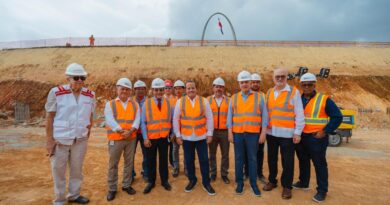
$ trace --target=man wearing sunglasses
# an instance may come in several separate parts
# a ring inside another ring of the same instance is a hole
[[[107,126],[106,125],[107,132],[109,157],[108,176],[108,188],[107,201],[112,201],[115,197],[117,192],[118,176],[118,166],[122,153],[124,158],[122,189],[130,195],[133,195],[137,192],[131,187],[131,183],[133,180],[132,172],[134,168],[134,159],[137,129],[139,128],[140,120],[140,110],[137,102],[130,98],[132,87],[131,81],[127,78],[122,78],[117,81],[116,86],[117,98],[106,103],[104,113]]]
[[[291,191],[294,171],[294,145],[300,142],[300,136],[305,124],[301,97],[299,91],[294,87],[287,85],[287,79],[288,71],[284,68],[278,68],[274,70],[273,79],[275,86],[268,90],[266,97],[267,99],[267,107],[269,116],[269,120],[266,139],[267,139],[268,157],[269,177],[269,181],[263,188],[264,191],[270,191],[277,187],[278,157],[279,147],[280,149],[282,164],[282,168],[281,183],[283,188],[282,195],[282,199],[289,199],[293,196]],[[261,141],[264,142],[266,138],[262,138]]]
[[[311,159],[315,168],[317,183],[317,193],[313,196],[312,200],[316,202],[321,202],[325,200],[328,189],[328,173],[326,157],[326,151],[329,139],[328,135],[338,128],[342,121],[342,115],[336,104],[326,95],[316,91],[316,84],[317,80],[315,75],[311,73],[306,73],[300,77],[300,85],[303,91],[302,98],[305,116],[305,126],[303,130],[301,142],[296,145],[296,151],[299,162],[299,171],[300,169],[299,181],[293,184],[293,188],[305,190],[309,188],[310,174],[310,161]]]
[[[85,204],[89,203],[89,199],[79,194],[83,177],[82,172],[83,163],[87,148],[87,142],[89,137],[93,119],[92,117],[95,107],[95,93],[83,86],[86,79],[87,74],[82,65],[72,63],[66,69],[67,80],[69,84],[56,87],[51,89],[48,95],[47,101],[45,105],[46,113],[46,127],[47,143],[46,147],[50,158],[54,183],[55,199],[52,204],[64,204],[67,198],[69,202],[74,203]],[[68,165],[69,167],[69,175],[68,194],[66,197],[66,170]]]

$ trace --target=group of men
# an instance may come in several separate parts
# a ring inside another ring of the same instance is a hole
[[[122,190],[131,195],[137,193],[131,186],[134,175],[134,159],[137,142],[141,145],[143,157],[142,164],[142,174],[147,184],[143,192],[149,194],[156,185],[157,155],[159,160],[158,167],[162,187],[169,192],[172,188],[168,180],[168,164],[171,163],[173,177],[179,176],[179,148],[183,146],[184,156],[184,167],[188,182],[184,192],[190,192],[196,187],[197,179],[195,172],[195,153],[197,154],[202,180],[202,188],[210,195],[217,194],[211,184],[217,177],[216,153],[219,145],[221,152],[221,180],[228,185],[230,181],[228,176],[230,142],[234,147],[236,194],[244,194],[244,178],[249,178],[250,189],[255,196],[262,196],[257,184],[257,178],[265,183],[263,190],[270,191],[277,187],[278,153],[280,149],[283,170],[281,175],[282,199],[292,198],[292,188],[308,190],[310,178],[310,159],[314,164],[317,180],[317,193],[312,197],[315,202],[324,201],[328,190],[328,172],[326,160],[326,150],[328,143],[328,135],[338,127],[342,120],[340,111],[332,100],[326,95],[316,91],[316,76],[310,73],[303,75],[299,81],[303,94],[296,88],[287,84],[288,69],[276,68],[273,75],[274,86],[265,94],[260,91],[261,76],[244,71],[239,73],[237,79],[240,91],[230,97],[225,95],[225,81],[219,77],[213,81],[213,95],[206,98],[198,95],[195,81],[182,82],[178,79],[173,86],[171,81],[155,78],[151,84],[152,95],[148,97],[146,84],[139,80],[133,86],[130,80],[126,78],[119,79],[116,84],[117,97],[107,102],[104,111],[106,123],[109,156],[107,201],[115,200],[118,183],[118,164],[122,154],[124,158]],[[86,197],[79,194],[82,180],[82,166],[93,120],[92,115],[95,108],[95,93],[83,87],[87,76],[83,66],[74,63],[68,66],[65,73],[69,84],[52,88],[45,106],[47,113],[47,150],[50,156],[54,183],[55,197],[54,204],[62,204],[66,201],[75,203],[86,204],[90,200]],[[263,174],[264,141],[267,142],[269,176],[267,181]],[[299,181],[293,184],[294,164],[294,156],[295,150],[299,159]],[[65,195],[67,163],[69,166],[69,177],[68,196]]]

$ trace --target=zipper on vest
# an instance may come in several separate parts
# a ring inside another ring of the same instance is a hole
[[[218,112],[217,125],[217,129],[219,129],[220,125],[219,120],[220,122],[220,105],[219,107],[217,102],[216,101],[218,108]],[[221,103],[222,105],[222,102]]]

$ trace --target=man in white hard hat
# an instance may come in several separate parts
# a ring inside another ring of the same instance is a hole
[[[74,203],[87,204],[90,200],[86,197],[80,195],[81,184],[83,179],[82,168],[87,148],[87,142],[89,137],[93,119],[92,117],[95,107],[95,93],[83,86],[86,79],[87,74],[82,65],[72,63],[66,69],[65,75],[69,84],[59,86],[51,89],[48,95],[45,106],[46,112],[46,128],[47,142],[46,146],[51,163],[52,172],[54,183],[55,198],[52,204],[63,204],[67,201]],[[68,194],[66,197],[66,174],[67,164],[69,167],[69,175]]]
[[[215,195],[215,191],[210,183],[209,166],[207,144],[211,143],[213,132],[213,115],[207,100],[197,94],[195,82],[189,80],[186,84],[186,96],[177,101],[174,112],[173,125],[174,131],[176,135],[176,140],[179,145],[183,144],[185,161],[187,169],[189,182],[185,188],[185,192],[191,192],[194,188],[197,182],[197,179],[195,175],[195,149],[197,151],[201,172],[203,189],[210,195]]]
[[[337,105],[326,95],[316,91],[316,84],[317,80],[315,75],[311,73],[306,73],[300,77],[300,86],[303,92],[302,99],[305,116],[305,126],[302,133],[302,139],[299,144],[296,145],[296,151],[299,162],[299,168],[300,172],[299,177],[299,181],[291,185],[296,189],[308,189],[310,180],[310,170],[311,168],[310,161],[311,159],[315,168],[317,183],[317,192],[312,199],[317,202],[321,202],[325,200],[328,190],[328,171],[326,157],[326,152],[329,139],[328,135],[334,132],[342,122],[343,117]]]
[[[241,71],[238,75],[237,79],[240,87],[240,91],[232,96],[229,105],[227,123],[229,141],[234,144],[236,181],[237,185],[235,192],[240,195],[243,194],[244,189],[243,172],[243,165],[245,156],[245,152],[248,159],[249,179],[251,189],[254,195],[260,197],[261,193],[257,185],[257,159],[258,143],[265,143],[258,140],[265,137],[265,129],[262,129],[267,126],[267,112],[265,108],[265,98],[262,93],[254,92],[250,89],[251,76],[248,71]]]
[[[213,115],[214,126],[213,139],[209,146],[209,154],[211,181],[215,181],[217,173],[217,167],[216,156],[218,145],[219,145],[221,152],[221,178],[225,184],[231,183],[228,177],[229,161],[229,150],[230,144],[228,140],[228,131],[226,126],[228,109],[229,102],[230,98],[225,95],[225,82],[222,78],[218,77],[213,82],[213,89],[214,95],[212,95],[207,98],[209,102]]]
[[[168,154],[169,136],[172,126],[172,107],[170,104],[169,99],[163,97],[164,89],[165,85],[163,79],[157,78],[152,81],[153,97],[147,99],[142,108],[142,121],[141,125],[145,148],[147,146],[148,168],[149,172],[148,183],[144,190],[143,194],[148,194],[155,187],[157,163],[156,162],[157,152],[158,150],[159,162],[158,164],[159,168],[159,172],[161,183],[165,190],[169,191],[171,190],[171,186],[168,181]]]
[[[141,109],[142,107],[144,103],[147,98],[146,93],[147,95],[147,88],[146,84],[142,81],[141,80],[137,80],[134,84],[134,96],[133,98],[138,104]],[[145,182],[148,182],[148,174],[149,176],[148,170],[148,166],[146,149],[144,145],[144,142],[142,134],[140,127],[137,132],[137,141],[135,151],[136,153],[137,146],[139,141],[141,147],[143,159],[142,162],[142,168],[141,175],[142,175]],[[134,169],[133,172],[133,176],[135,176],[136,175]],[[140,108],[141,113],[141,117],[142,115],[142,109],[141,110]]]
[[[133,179],[132,172],[134,168],[134,159],[137,129],[139,128],[140,120],[140,110],[138,104],[130,97],[132,89],[132,82],[127,78],[122,78],[117,81],[116,86],[117,97],[111,101],[107,102],[104,111],[107,132],[109,156],[108,179],[108,188],[107,201],[112,201],[115,197],[117,192],[118,176],[118,164],[123,153],[124,160],[123,173],[122,190],[126,192],[130,195],[133,195],[137,192],[130,186]]]
[[[283,188],[282,195],[282,199],[289,199],[293,196],[291,191],[294,171],[294,144],[299,143],[301,138],[300,136],[304,127],[304,116],[301,97],[298,89],[287,84],[288,69],[283,68],[278,68],[274,70],[273,79],[275,86],[267,91],[267,107],[269,116],[269,120],[266,139],[267,139],[269,178],[268,183],[264,186],[263,190],[270,191],[277,186],[278,157],[279,147],[281,155],[283,172],[282,170],[281,183]],[[266,141],[263,137],[262,141]]]

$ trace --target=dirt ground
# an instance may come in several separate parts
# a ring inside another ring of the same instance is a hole
[[[224,185],[218,175],[217,181],[212,184],[217,192],[216,196],[208,196],[202,189],[199,182],[192,193],[185,193],[184,188],[188,181],[182,172],[178,178],[170,177],[169,181],[173,188],[171,192],[164,191],[158,179],[156,188],[148,195],[141,194],[146,185],[140,177],[141,162],[142,156],[139,147],[137,151],[135,163],[137,175],[133,186],[137,192],[135,196],[130,196],[120,190],[115,201],[107,203],[105,199],[107,190],[107,172],[108,158],[106,137],[102,128],[95,128],[91,137],[84,166],[84,181],[82,187],[82,194],[91,198],[91,204],[207,204],[284,204],[313,204],[311,198],[315,193],[316,182],[313,174],[309,191],[293,190],[293,197],[290,201],[281,199],[281,191],[280,184],[277,189],[270,192],[263,192],[261,197],[255,197],[251,192],[246,180],[244,194],[239,196],[234,194],[235,184]],[[350,143],[343,143],[340,147],[328,148],[329,184],[329,192],[325,204],[389,204],[390,196],[390,140],[389,129],[370,130],[366,129],[357,129],[354,133]],[[49,162],[45,152],[44,145],[45,141],[44,128],[40,127],[29,127],[29,128],[9,126],[5,128],[0,128],[0,204],[50,204],[54,194],[53,185]],[[234,155],[232,147],[230,153],[230,179],[234,182]],[[296,161],[294,181],[298,178],[297,161]],[[268,168],[264,165],[264,174],[268,174]],[[199,170],[197,167],[197,175],[200,180]],[[119,180],[123,174],[119,172]],[[264,186],[259,182],[259,187]]]

